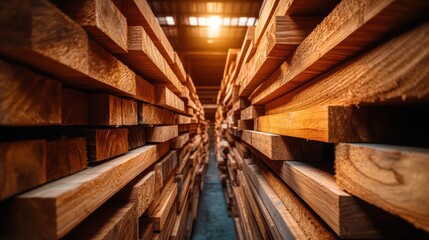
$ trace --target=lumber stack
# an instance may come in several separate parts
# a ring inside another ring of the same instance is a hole
[[[0,238],[11,239],[182,239],[189,238],[208,160],[208,145],[207,122],[191,78],[187,76],[180,59],[171,46],[146,1],[83,0],[69,1],[26,0],[1,4],[0,11],[0,127]]]
[[[234,220],[238,239],[325,239],[348,238],[360,239],[389,238],[427,238],[429,230],[429,192],[425,185],[429,179],[429,146],[426,139],[428,118],[429,72],[427,66],[429,59],[429,20],[425,13],[429,10],[428,1],[321,1],[300,1],[279,0],[265,2],[260,12],[258,26],[249,28],[241,48],[229,50],[224,76],[217,100],[219,106],[216,113],[216,155],[229,212]]]

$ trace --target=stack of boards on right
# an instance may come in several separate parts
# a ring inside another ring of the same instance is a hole
[[[429,239],[429,157],[428,124],[429,68],[429,2],[424,0],[372,1],[366,0],[320,1],[266,0],[262,6],[257,27],[249,27],[241,49],[229,49],[223,78],[217,100],[216,125],[216,154],[229,214],[234,220],[238,239],[375,239],[380,238]]]

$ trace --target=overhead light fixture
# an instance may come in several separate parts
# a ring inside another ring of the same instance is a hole
[[[223,26],[230,26],[231,20],[229,17],[224,17],[223,20]]]
[[[247,26],[253,26],[255,22],[255,18],[253,17],[249,17],[247,21]]]
[[[157,19],[160,25],[166,25],[167,24],[166,21],[164,17],[157,17]]]
[[[175,25],[175,21],[173,17],[171,16],[166,16],[165,18],[166,24],[172,26],[170,25]]]
[[[209,26],[211,28],[216,29],[220,27],[222,23],[221,18],[218,16],[211,16],[207,18],[207,26]]]
[[[198,25],[201,26],[206,26],[206,17],[198,17]]]
[[[197,26],[198,25],[198,21],[197,17],[193,16],[192,16],[190,17],[189,18],[189,24],[192,26]]]
[[[238,26],[246,26],[247,22],[247,19],[249,18],[245,17],[240,17],[238,20]]]
[[[231,26],[237,26],[238,22],[238,18],[234,17],[231,19]]]

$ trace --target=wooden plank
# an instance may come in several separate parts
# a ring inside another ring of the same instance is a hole
[[[193,119],[189,117],[179,114],[176,115],[177,120],[176,123],[179,124],[191,124]]]
[[[51,140],[47,141],[46,146],[47,155],[46,166],[46,180],[51,181],[63,177],[67,176],[87,168],[87,154],[86,141],[83,137],[81,138],[63,138],[56,140]]]
[[[326,106],[324,107],[316,107],[294,112],[288,112],[260,117],[256,119],[255,128],[259,131],[310,139],[326,142],[380,142],[402,144],[422,144],[422,139],[419,134],[427,130],[423,127],[428,119],[424,113],[426,110],[423,108],[408,106],[407,108],[399,106],[358,106],[360,107],[353,106],[349,107],[345,106]],[[408,125],[407,129],[402,128],[403,125]]]
[[[281,65],[288,56],[294,52],[294,51],[321,20],[320,17],[302,17],[276,16],[272,18],[269,26],[257,48],[255,54],[248,64],[249,64],[247,75],[240,84],[240,88],[239,95],[243,97],[249,97],[253,91]]]
[[[173,71],[176,75],[180,81],[182,83],[186,82],[187,76],[186,77],[186,72],[181,60],[180,59],[178,54],[176,53],[178,52],[174,52],[174,64],[170,64],[171,67]]]
[[[239,73],[242,69],[244,67],[242,67],[245,63],[245,58],[250,47],[253,39],[254,37],[255,27],[253,26],[251,26],[247,28],[246,34],[242,43],[240,51],[237,57],[236,66],[233,75],[232,74],[232,79],[235,79],[235,82],[237,82],[237,78]]]
[[[260,116],[263,116],[265,111],[264,108],[264,106],[255,106],[253,105],[246,108],[241,111],[241,120],[247,120],[256,118]]]
[[[128,152],[128,130],[125,128],[102,128],[98,129],[82,129],[70,130],[66,135],[73,136],[82,136],[86,138],[88,157],[89,161],[96,162],[108,159]]]
[[[119,126],[123,124],[122,117],[122,103],[121,98],[112,95],[106,94],[102,94],[98,93],[96,94],[90,94],[89,101],[89,116],[90,124],[92,125],[115,126]]]
[[[184,102],[171,91],[166,87],[161,86],[157,86],[156,89],[156,105],[160,106],[173,111],[176,112],[183,113],[185,110],[184,106]]]
[[[168,240],[170,236],[174,226],[174,222],[176,218],[177,214],[176,210],[177,206],[175,202],[167,218],[167,222],[165,225],[164,229],[162,229],[159,235],[161,240]]]
[[[302,139],[284,136],[262,132],[247,130],[243,130],[241,137],[242,140],[260,152],[271,160],[288,160],[311,161],[315,161],[322,160],[323,154],[323,150],[321,142],[311,141],[307,141],[306,139]]]
[[[54,1],[57,6],[77,23],[83,27],[90,35],[93,38],[100,44],[104,46],[109,52],[120,54],[127,52],[127,22],[125,18],[111,0],[81,0],[72,2],[66,1]]]
[[[92,167],[80,172],[45,185],[21,195],[20,195],[12,201],[13,211],[4,213],[3,217],[8,219],[8,225],[4,233],[8,235],[12,235],[17,238],[32,238],[36,237],[55,238],[59,238],[63,236],[72,229],[130,181],[156,161],[161,156],[168,151],[169,146],[166,142],[161,144],[144,146],[129,152],[125,155],[100,165]],[[56,212],[62,212],[61,216],[57,215]],[[101,190],[104,194],[98,194]]]
[[[153,105],[143,103],[139,103],[138,108],[139,124],[159,125],[160,124],[175,124],[176,122],[176,115],[172,112],[171,111],[160,108]]]
[[[417,227],[429,231],[429,211],[427,202],[428,190],[427,185],[429,178],[428,174],[429,166],[428,162],[429,154],[428,150],[416,148],[376,144],[340,144],[336,146],[335,157],[335,165],[336,173],[335,177],[339,187],[356,196],[387,211],[397,215],[412,223]]]
[[[236,198],[237,208],[239,213],[240,219],[243,223],[244,234],[246,237],[246,239],[261,239],[262,237],[258,227],[256,224],[256,221],[253,215],[251,215],[248,208],[249,208],[248,204],[245,198],[244,199],[244,194],[242,188],[240,187],[233,187],[233,191]]]
[[[182,134],[181,134],[175,138],[173,138],[170,142],[170,148],[174,149],[178,149],[183,147],[189,140],[189,133],[184,133]]]
[[[237,120],[237,129],[241,131],[246,130],[253,130],[254,126],[254,120],[252,119],[248,120]]]
[[[165,142],[169,140],[178,136],[178,129],[177,125],[172,125],[168,126],[162,126],[146,127],[145,129],[146,137],[146,141],[149,142]]]
[[[335,182],[333,176],[329,173],[322,170],[323,166],[317,168],[311,165],[302,162],[288,161],[271,161],[263,159],[268,166],[325,221],[340,238],[375,238],[388,235],[397,237],[404,234],[409,236],[410,226],[404,225],[404,222],[394,219],[391,215],[363,202],[341,190]],[[379,223],[376,225],[372,224],[375,220]],[[393,229],[400,229],[399,233]]]
[[[137,75],[136,76],[136,99],[146,102],[146,103],[155,104],[155,89],[154,85],[153,85]]]
[[[121,99],[122,119],[122,125],[128,125],[126,126],[134,125],[138,125],[138,116],[137,112],[138,112],[137,106],[138,106],[137,102],[132,100],[126,99]]]
[[[121,5],[122,11],[126,17],[130,26],[142,26],[148,34],[156,47],[169,64],[175,63],[174,52],[173,48],[159,24],[150,7],[148,3],[144,1],[132,0],[122,0]]]
[[[149,217],[149,219],[148,220],[154,223],[153,227],[155,232],[156,231],[161,231],[164,227],[166,225],[167,219],[175,201],[178,193],[177,185],[178,184],[174,183],[169,185],[167,190],[165,192],[160,198],[161,198],[161,200],[158,205],[153,211],[148,213]]]
[[[178,163],[178,159],[177,152],[173,150],[174,151],[170,151],[157,162],[154,167],[154,171],[156,172],[156,181],[158,186],[162,187],[167,180],[172,174]]]
[[[79,89],[105,91],[131,97],[135,96],[135,74],[105,50],[93,42],[89,40],[84,30],[53,5],[45,0],[38,0],[34,2],[28,0],[22,3],[15,2],[1,9],[0,18],[0,35],[4,36],[0,44],[0,53],[13,59],[56,77],[67,85]]]
[[[180,212],[185,210],[184,208],[186,200],[188,199],[189,194],[192,182],[193,182],[193,178],[192,178],[194,171],[195,173],[194,168],[190,169],[189,170],[189,171],[183,173],[184,178],[180,185],[180,189],[179,189],[176,202],[177,204],[177,212]]]
[[[186,202],[184,204],[185,208],[177,214],[177,216],[175,220],[174,225],[170,238],[171,240],[180,239],[184,239],[184,236],[186,232],[186,219],[188,215],[188,210],[189,206],[188,201],[190,199],[186,198]]]
[[[129,149],[132,149],[143,146],[145,143],[145,131],[143,126],[137,125],[139,126],[133,126],[127,127],[128,131],[128,139]]]
[[[5,143],[0,143],[0,160],[1,167],[0,169],[2,177],[0,179],[0,200],[5,199],[15,194],[29,189],[39,185],[47,181],[46,175],[47,171],[47,149],[45,140],[28,140],[26,141],[20,141]],[[27,176],[24,178],[21,176]]]
[[[251,105],[250,104],[250,103],[248,99],[244,98],[240,98],[236,101],[235,101],[232,107],[232,111],[238,111],[243,109]]]
[[[296,222],[274,191],[263,176],[259,170],[255,165],[250,165],[244,164],[243,168],[248,177],[250,181],[252,181],[261,198],[270,214],[273,218],[276,225],[283,239],[305,239],[306,237],[299,225]]]
[[[89,95],[86,93],[68,88],[62,88],[62,125],[89,125],[89,111],[88,107],[89,99]]]
[[[361,52],[373,46],[377,43],[396,33],[401,29],[408,29],[421,19],[426,19],[425,15],[429,4],[425,1],[380,1],[375,4],[364,0],[357,4],[352,0],[339,3],[334,9],[309,35],[296,50],[289,60],[285,63],[264,82],[250,97],[252,104],[263,104],[275,99],[303,84],[317,77]],[[384,55],[379,57],[384,60],[382,64],[389,64],[388,50]],[[405,48],[399,51],[407,56]],[[412,49],[418,52],[418,48],[414,44]],[[413,65],[418,61],[407,63]],[[415,59],[420,59],[418,53]],[[385,65],[393,68],[395,65]]]
[[[181,93],[182,85],[168,64],[145,31],[141,26],[128,26],[128,53],[122,56],[130,66],[132,68],[143,76],[155,82],[165,84],[169,89],[175,93]]]
[[[234,217],[234,224],[235,228],[236,236],[238,240],[242,240],[246,239],[244,237],[243,230],[241,225],[240,220],[238,217]]]
[[[136,208],[134,204],[128,204],[121,206],[103,206],[93,213],[90,216],[77,226],[68,234],[63,238],[66,239],[137,239],[138,235],[138,219],[136,213]]]
[[[149,171],[151,172],[141,174],[134,179],[126,186],[122,189],[118,193],[115,197],[118,202],[123,202],[130,203],[134,204],[136,209],[135,218],[139,218],[146,210],[155,197],[155,182],[156,180],[154,171]]]
[[[272,19],[275,11],[279,2],[279,0],[266,0],[261,8],[258,22],[261,22],[261,24],[257,24],[255,27],[254,39],[255,43],[253,43],[257,46],[258,45],[270,22],[270,19]],[[287,8],[290,6],[291,2],[290,0],[286,1],[282,1],[282,6],[283,4]]]
[[[140,240],[144,240],[153,239],[153,223],[150,223],[146,221],[143,221],[139,220],[139,238]]]
[[[9,64],[0,60],[0,92],[3,92],[0,96],[0,125],[9,126],[24,125],[46,125],[61,124],[61,109],[62,105],[61,84],[27,70],[16,65]]]
[[[280,179],[274,174],[261,162],[257,161],[257,165],[259,169],[263,175],[274,191],[281,200],[303,231],[307,238],[312,239],[336,239],[335,234],[328,228],[325,225],[312,210],[308,208],[296,194]]]

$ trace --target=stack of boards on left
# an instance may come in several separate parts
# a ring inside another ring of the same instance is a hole
[[[120,0],[89,0],[67,1],[26,0],[0,3],[0,238],[15,239],[180,239],[189,238],[208,159],[208,135],[204,112],[191,79],[186,73],[180,59],[168,41],[146,1]]]

